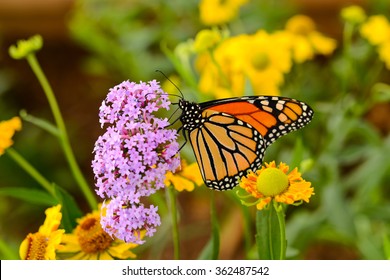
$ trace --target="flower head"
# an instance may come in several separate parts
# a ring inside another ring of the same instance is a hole
[[[63,236],[64,230],[58,228],[61,222],[62,215],[60,211],[61,209],[61,204],[53,207],[49,208],[45,211],[46,218],[43,224],[36,233],[29,233],[25,239],[22,242],[19,249],[19,253],[22,260],[54,260],[56,257],[56,249],[60,248],[61,237]]]
[[[146,241],[143,240],[144,233],[147,236],[151,236],[155,233],[156,229],[161,223],[160,217],[157,212],[158,207],[152,205],[148,208],[141,203],[137,204],[131,204],[119,197],[115,197],[107,204],[103,204],[102,208],[101,225],[110,236],[123,240],[128,243],[142,244]]]
[[[203,23],[207,25],[217,25],[224,24],[234,19],[237,15],[240,7],[248,2],[248,0],[202,0],[199,5],[200,14],[200,18]]]
[[[5,149],[9,148],[13,143],[12,138],[16,131],[22,130],[21,129],[22,124],[19,117],[13,117],[12,119],[5,121],[0,122],[0,156],[4,153]]]
[[[104,260],[136,258],[134,253],[129,251],[137,246],[137,244],[131,243],[125,243],[121,240],[112,237],[104,231],[100,223],[101,218],[100,215],[100,211],[96,210],[86,215],[78,220],[78,224],[72,234],[65,234],[62,238],[62,246],[58,251],[59,254],[65,256],[65,259],[72,259],[76,260],[81,259],[95,260],[100,259]],[[68,253],[71,256],[67,257]]]
[[[179,146],[176,140],[178,134],[175,130],[166,128],[169,124],[167,120],[155,117],[152,113],[162,108],[168,108],[169,102],[167,95],[160,88],[157,82],[153,81],[148,84],[144,83],[137,84],[128,82],[124,82],[112,89],[100,108],[100,123],[110,125],[104,134],[98,138],[94,150],[95,156],[92,165],[96,180],[97,192],[101,197],[108,197],[119,196],[133,203],[138,203],[141,196],[148,196],[164,186],[164,180],[166,172],[176,170],[180,164],[180,159],[176,156]]]
[[[18,41],[16,46],[12,45],[9,49],[9,53],[12,58],[16,59],[20,59],[24,58],[30,54],[36,52],[36,51],[41,49],[43,44],[43,40],[41,36],[40,35],[36,35],[31,37],[27,40],[20,40]]]
[[[181,169],[175,172],[168,172],[166,176],[165,183],[167,187],[171,185],[178,191],[184,191],[182,190],[190,191],[194,191],[195,186],[199,186],[203,184],[203,180],[199,168],[198,164],[195,162],[189,165],[182,159]]]
[[[199,57],[197,63],[197,68],[200,73],[199,87],[201,92],[214,94],[216,98],[226,98],[244,94],[245,86],[248,80],[253,89],[253,92],[270,95],[275,95],[279,94],[279,87],[284,83],[284,74],[290,71],[292,65],[290,51],[287,44],[284,44],[278,37],[268,33],[263,30],[259,30],[258,32],[252,35],[243,34],[226,39],[218,45],[214,52],[214,57],[204,56]]]
[[[355,5],[353,5],[342,9],[341,12],[341,16],[344,20],[353,24],[359,24],[365,21],[366,17],[366,15],[364,9],[359,6]]]
[[[375,16],[371,16],[366,23],[362,24],[360,31],[362,36],[368,40],[372,45],[376,46],[378,51],[379,57],[385,64],[387,69],[390,69],[390,53],[389,55],[390,47],[390,23],[387,18],[382,15]]]
[[[310,17],[303,15],[296,15],[289,19],[286,24],[285,30],[280,32],[279,35],[283,37],[291,46],[292,51],[294,60],[298,63],[302,63],[308,60],[313,58],[316,54],[327,55],[331,54],[335,50],[336,46],[336,40],[327,37],[316,31],[316,27],[314,21]]]
[[[140,198],[149,196],[164,187],[165,174],[178,168],[181,160],[178,156],[179,145],[176,140],[177,136],[177,131],[165,128],[169,125],[167,119],[157,118],[153,113],[162,108],[168,109],[170,103],[166,93],[162,91],[159,85],[156,81],[138,84],[126,81],[111,89],[100,108],[100,121],[102,125],[107,124],[107,130],[96,142],[94,150],[95,155],[92,165],[96,180],[97,192],[102,198],[107,198],[111,200],[107,207],[101,222],[104,229],[111,235],[128,242],[142,242],[139,237],[139,232],[145,228],[147,236],[151,236],[160,222],[156,207],[144,208]]]
[[[246,177],[243,177],[240,183],[240,187],[244,189],[253,197],[257,199],[256,201],[257,209],[261,210],[274,199],[277,202],[287,204],[293,204],[302,201],[309,202],[309,198],[314,194],[314,190],[311,186],[311,183],[304,180],[296,168],[289,173],[289,168],[286,164],[280,163],[277,167],[274,161],[273,161],[254,173],[250,171]]]
[[[369,41],[372,45],[376,46],[386,42],[390,40],[390,24],[386,17],[382,15],[375,15],[377,16],[372,16],[368,18],[367,22],[366,22],[362,25],[360,29],[361,35]]]

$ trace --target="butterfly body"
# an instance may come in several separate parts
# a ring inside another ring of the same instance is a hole
[[[312,119],[313,111],[307,104],[290,98],[270,96],[248,96],[244,97],[222,99],[200,103],[189,102],[183,99],[179,100],[179,106],[182,110],[181,119],[185,139],[190,141],[204,181],[208,187],[217,190],[226,190],[234,188],[238,183],[240,178],[250,170],[256,171],[261,165],[265,150],[272,143],[281,136],[305,126]]]

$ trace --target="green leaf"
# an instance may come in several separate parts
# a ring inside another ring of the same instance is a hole
[[[62,204],[62,225],[66,232],[72,232],[76,225],[76,219],[81,217],[83,215],[81,210],[79,208],[73,197],[64,189],[56,185],[54,185],[56,193],[60,200],[61,206]]]
[[[384,236],[383,245],[384,251],[386,259],[389,260],[390,260],[390,240],[388,236],[386,235]]]
[[[386,102],[390,101],[390,85],[389,85],[382,83],[377,83],[373,86],[372,91],[372,96],[374,103],[382,102]]]
[[[43,190],[27,188],[23,187],[5,187],[0,189],[0,196],[7,196],[16,198],[30,203],[39,205],[50,206],[58,204],[59,202],[58,200]]]
[[[42,129],[47,131],[53,135],[59,138],[60,132],[57,127],[48,121],[44,119],[38,118],[28,114],[25,110],[21,110],[19,114],[22,119],[33,124]]]

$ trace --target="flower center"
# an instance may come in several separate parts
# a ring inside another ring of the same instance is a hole
[[[28,239],[28,243],[29,243],[25,260],[44,260],[45,258],[45,254],[47,246],[47,241],[48,241],[47,237],[38,232],[34,234],[30,233],[27,239]]]
[[[252,64],[255,69],[260,71],[265,69],[269,66],[270,62],[269,56],[264,52],[257,52],[252,59]]]
[[[281,193],[285,190],[286,190],[289,184],[288,179],[288,177],[284,172],[277,168],[267,168],[261,172],[257,179],[256,186],[257,184],[257,190],[261,193],[266,196],[275,196]]]
[[[77,227],[76,231],[82,251],[90,254],[100,252],[105,250],[109,248],[113,240],[102,228],[98,220],[94,216],[86,219]]]

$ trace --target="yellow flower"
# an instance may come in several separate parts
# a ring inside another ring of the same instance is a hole
[[[367,22],[362,25],[360,31],[362,36],[368,40],[372,45],[379,45],[385,42],[390,40],[390,24],[386,17],[382,15],[377,15],[375,16],[371,16],[367,21]]]
[[[390,69],[390,24],[386,17],[381,15],[377,15],[379,16],[374,16],[370,17],[366,23],[362,25],[360,31],[363,37],[367,39],[372,45],[377,46],[377,50],[379,54],[379,58],[385,63],[387,69]]]
[[[19,117],[14,117],[8,121],[4,121],[0,122],[0,156],[4,153],[5,149],[9,148],[13,143],[12,138],[16,131],[22,130],[21,129],[22,125],[21,121]]]
[[[288,174],[289,169],[288,165],[281,163],[277,167],[274,161],[268,164],[267,163],[259,170],[255,172],[249,172],[247,176],[242,178],[239,186],[244,189],[253,197],[257,199],[255,202],[258,210],[261,210],[273,200],[280,203],[291,204],[302,201],[309,202],[310,197],[314,194],[314,190],[311,186],[311,183],[304,180],[296,168],[289,173]],[[249,203],[243,201],[244,205]]]
[[[189,191],[193,191],[196,186],[200,186],[204,183],[197,163],[195,162],[189,165],[183,160],[181,164],[181,170],[175,173],[169,172],[166,175],[165,184],[168,188],[171,184],[178,191],[182,191],[184,190]]]
[[[278,36],[281,36],[285,42],[289,41],[292,51],[294,60],[298,63],[302,63],[313,58],[317,54],[325,55],[329,55],[335,50],[336,46],[336,40],[324,36],[316,30],[315,24],[310,17],[302,15],[296,15],[289,19],[286,24],[285,31],[278,32]]]
[[[200,74],[199,85],[199,91],[203,93],[219,99],[242,95],[244,91],[245,81],[244,73],[240,64],[242,61],[242,53],[240,49],[242,43],[240,35],[235,37],[232,37],[225,40],[211,53],[204,53],[198,56],[196,62],[196,68]]]
[[[365,12],[361,7],[356,5],[352,5],[342,9],[341,12],[341,17],[346,21],[354,24],[358,24],[364,22],[366,18],[366,16]]]
[[[248,0],[202,0],[199,5],[200,15],[201,22],[207,25],[217,25],[224,24],[230,21],[236,17],[241,6],[248,2]]]
[[[284,74],[290,71],[291,67],[291,55],[287,45],[278,37],[261,30],[252,35],[243,34],[226,39],[216,48],[212,54],[205,54],[198,57],[196,68],[200,73],[199,90],[204,93],[213,95],[217,98],[225,98],[243,95],[248,80],[255,95],[279,95],[279,87],[284,83]]]
[[[54,260],[56,257],[56,249],[60,248],[61,237],[63,236],[64,230],[58,228],[61,222],[62,215],[60,211],[61,209],[61,204],[53,207],[49,208],[45,211],[46,217],[43,225],[39,229],[38,233],[29,233],[25,239],[22,242],[19,249],[19,253],[22,260]]]
[[[241,48],[241,52],[244,57],[243,60],[243,70],[246,76],[248,77],[253,89],[254,93],[258,95],[279,95],[279,87],[284,83],[284,74],[290,71],[292,65],[290,52],[286,45],[276,36],[269,34],[262,30],[260,30],[255,34],[250,36],[246,36],[246,41]]]
[[[86,215],[78,220],[78,225],[72,234],[65,234],[62,239],[62,247],[57,251],[60,253],[62,258],[74,260],[102,260],[125,259],[134,258],[137,256],[129,250],[139,246],[136,244],[130,243],[126,243],[118,239],[114,239],[107,233],[103,230],[100,224],[100,211],[96,210]]]

